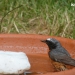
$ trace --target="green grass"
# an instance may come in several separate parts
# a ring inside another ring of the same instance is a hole
[[[70,38],[75,39],[75,6],[71,6],[71,3],[75,3],[75,0],[0,0],[0,33],[15,33],[30,34],[41,34],[45,35],[58,36]]]

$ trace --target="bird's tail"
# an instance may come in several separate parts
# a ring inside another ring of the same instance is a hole
[[[72,59],[67,59],[67,61],[63,61],[63,63],[73,66],[75,66],[75,60],[71,58]]]

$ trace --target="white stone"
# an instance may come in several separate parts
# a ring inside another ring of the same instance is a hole
[[[30,68],[30,64],[28,58],[25,53],[21,52],[17,52],[5,51],[0,51],[0,74],[20,74],[24,72],[25,70],[29,70]]]

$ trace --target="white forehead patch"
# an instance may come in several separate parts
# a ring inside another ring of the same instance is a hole
[[[49,41],[51,41],[51,38],[46,39]]]

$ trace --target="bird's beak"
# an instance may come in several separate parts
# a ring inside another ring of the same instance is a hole
[[[40,41],[46,43],[46,40],[42,40]]]

